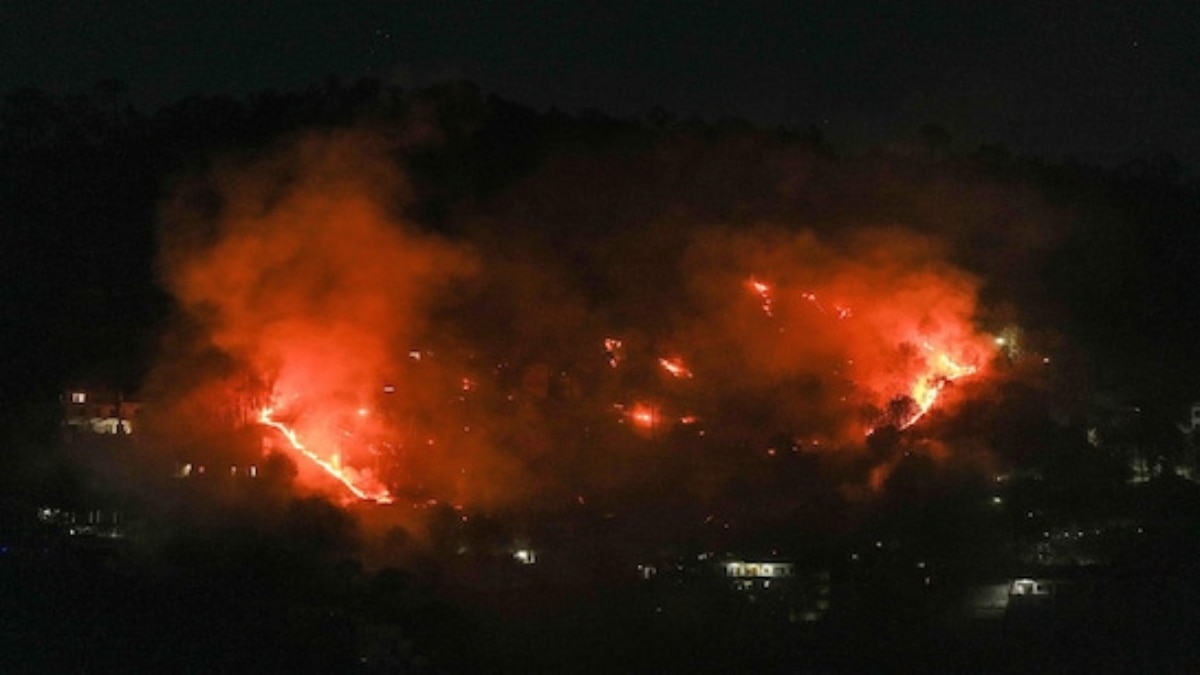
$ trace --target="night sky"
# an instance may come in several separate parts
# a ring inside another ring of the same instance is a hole
[[[544,109],[552,106],[570,112],[591,108],[622,116],[642,116],[658,105],[680,117],[741,117],[757,123],[820,128],[837,146],[854,150],[910,135],[928,121],[943,125],[960,148],[999,142],[1020,153],[1114,165],[1136,157],[1168,152],[1192,166],[1200,159],[1200,129],[1192,121],[1200,103],[1200,84],[1194,64],[1200,62],[1200,5],[1184,2],[1114,2],[997,3],[990,7],[958,2],[877,3],[860,1],[719,3],[707,2],[326,2],[38,2],[15,0],[0,6],[0,91],[31,85],[53,92],[87,92],[97,82],[111,77],[128,83],[132,100],[148,108],[197,93],[246,94],[261,90],[302,88],[333,74],[345,78],[372,77],[405,87],[463,78],[505,98]]]

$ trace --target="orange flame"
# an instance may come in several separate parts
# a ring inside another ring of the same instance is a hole
[[[910,392],[910,396],[917,406],[917,410],[911,417],[900,424],[898,428],[907,429],[924,417],[935,404],[943,388],[950,382],[977,373],[977,366],[959,364],[944,352],[938,352],[935,357],[928,362],[928,370],[917,379]],[[926,342],[922,345],[927,351],[934,352],[933,347]]]
[[[659,416],[657,411],[652,407],[646,404],[638,403],[633,406],[629,413],[629,417],[636,427],[648,430],[652,430],[657,426]]]
[[[680,378],[689,379],[693,377],[693,373],[685,366],[682,359],[678,357],[672,358],[660,358],[659,363],[665,371],[675,378]]]
[[[329,462],[310,450],[300,441],[298,433],[293,429],[273,418],[273,409],[269,407],[261,409],[259,420],[261,424],[277,429],[288,441],[292,448],[319,467],[349,490],[354,496],[363,501],[371,501],[381,504],[388,504],[393,503],[394,499],[387,489],[381,486],[369,486],[357,484],[351,476],[335,462]]]

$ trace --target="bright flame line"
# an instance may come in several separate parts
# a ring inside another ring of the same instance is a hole
[[[928,377],[914,385],[912,398],[918,404],[918,411],[911,418],[899,426],[901,430],[909,428],[921,419],[933,408],[946,384],[960,378],[972,375],[977,372],[977,368],[973,366],[964,366],[957,363],[944,353],[938,353],[938,365],[948,373]],[[927,342],[923,345],[927,350],[932,351],[932,347]]]
[[[353,494],[358,498],[365,501],[372,501],[382,504],[388,504],[393,502],[393,498],[385,488],[376,493],[369,494],[361,488],[354,484],[340,469],[311,451],[299,440],[297,432],[272,418],[273,408],[264,408],[260,415],[260,422],[265,425],[276,429],[287,439],[293,448],[309,459],[341,483]]]

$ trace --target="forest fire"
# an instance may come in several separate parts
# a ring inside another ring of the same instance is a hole
[[[220,353],[222,370],[198,372],[197,383],[243,374],[261,390],[304,393],[304,408],[286,398],[267,408],[259,395],[247,416],[281,433],[292,451],[339,482],[357,500],[392,503],[393,491],[461,502],[536,500],[573,474],[612,487],[630,479],[617,462],[572,467],[583,446],[606,432],[592,421],[616,399],[619,424],[643,438],[704,444],[730,454],[771,434],[827,437],[821,452],[862,449],[864,426],[911,427],[945,401],[946,384],[981,372],[998,346],[975,328],[978,280],[948,263],[936,243],[908,230],[866,230],[824,239],[812,231],[773,226],[750,230],[700,228],[662,252],[681,260],[677,268],[619,255],[590,262],[589,271],[556,270],[538,257],[505,259],[470,241],[443,239],[398,218],[388,188],[404,182],[373,143],[353,138],[310,139],[273,160],[213,179],[212,189],[226,192],[226,208],[215,215],[189,211],[194,200],[180,199],[179,235],[163,254],[169,287],[190,318],[205,328],[180,364],[208,364],[200,355]],[[652,271],[662,283],[649,286],[594,283],[583,278],[639,279]],[[561,476],[530,471],[537,466],[562,467]],[[354,470],[366,460],[375,473]]]
[[[868,435],[884,423],[902,430],[912,427],[937,406],[947,385],[961,378],[978,375],[996,350],[995,343],[974,327],[974,281],[947,266],[932,275],[925,270],[927,252],[920,241],[907,238],[890,241],[882,238],[864,243],[857,257],[879,256],[885,263],[877,266],[805,241],[797,260],[772,260],[771,267],[784,271],[773,288],[751,276],[744,284],[759,298],[759,309],[779,322],[779,331],[733,334],[729,338],[764,378],[784,378],[793,373],[838,387],[839,399],[826,409],[848,421],[855,405],[878,413],[868,423]],[[775,256],[781,246],[759,256]],[[805,305],[817,311],[802,311]]]
[[[288,442],[291,448],[340,483],[359,500],[375,502],[381,504],[390,504],[395,500],[387,489],[370,481],[365,481],[360,478],[353,477],[349,470],[340,466],[338,461],[328,461],[309,449],[301,440],[297,431],[278,421],[273,418],[273,409],[268,407],[261,410],[259,420],[261,424],[276,429]]]

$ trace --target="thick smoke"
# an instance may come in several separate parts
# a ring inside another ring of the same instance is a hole
[[[414,343],[426,325],[427,301],[440,284],[468,270],[468,260],[445,243],[407,231],[396,217],[401,184],[370,137],[344,136],[305,139],[266,161],[222,172],[213,181],[219,202],[208,240],[200,248],[170,250],[167,283],[186,311],[206,318],[213,344],[271,380],[280,396],[309,392],[315,396],[350,397],[351,402],[366,403],[392,365],[398,346]]]
[[[474,508],[572,504],[629,494],[677,476],[680,500],[714,500],[761,468],[746,465],[786,452],[857,465],[833,480],[879,487],[898,457],[874,432],[917,434],[934,417],[953,414],[957,399],[996,375],[994,338],[980,325],[982,280],[957,264],[1001,208],[950,209],[965,219],[959,231],[922,209],[954,200],[910,177],[892,180],[824,160],[805,149],[751,136],[734,143],[695,140],[588,153],[562,149],[525,179],[452,214],[440,237],[405,215],[421,198],[408,189],[403,151],[374,133],[344,132],[302,137],[255,158],[223,161],[179,186],[164,211],[163,277],[182,311],[150,390],[168,416],[202,429],[237,427],[282,452],[291,451],[282,436],[257,423],[263,407],[297,431],[310,449],[360,482],[384,485],[402,503],[445,503]],[[295,455],[303,483],[334,493],[339,489]],[[943,443],[911,442],[904,446],[939,461],[953,454]],[[919,192],[902,205],[895,186],[908,184]],[[263,446],[246,440],[243,461],[253,461]]]
[[[188,372],[188,378],[159,379],[157,396],[179,404],[184,419],[254,424],[262,407],[271,407],[299,427],[313,451],[357,474],[381,471],[381,450],[364,443],[345,443],[340,437],[353,433],[366,437],[377,430],[375,403],[383,390],[406,398],[424,385],[399,378],[398,363],[423,338],[437,293],[450,281],[471,273],[472,259],[454,246],[411,229],[399,215],[405,203],[404,181],[388,158],[389,144],[370,134],[342,133],[307,137],[284,146],[265,159],[223,164],[180,190],[165,212],[164,279],[200,341],[182,346],[188,363],[167,361],[163,370]],[[204,368],[215,360],[222,368]]]
[[[700,238],[690,249],[686,265],[698,312],[685,320],[674,342],[696,354],[696,369],[720,384],[712,389],[729,402],[736,393],[751,396],[760,412],[758,423],[774,424],[773,430],[854,447],[876,426],[908,423],[914,412],[901,419],[889,419],[889,408],[908,404],[922,386],[939,386],[938,378],[952,375],[942,368],[946,360],[978,372],[986,367],[994,349],[990,340],[974,327],[978,280],[947,263],[937,243],[903,229],[852,230],[827,244],[811,232],[759,227],[747,232],[711,232]],[[721,426],[740,426],[717,408],[711,414],[726,418]],[[753,394],[769,391],[769,400]]]

